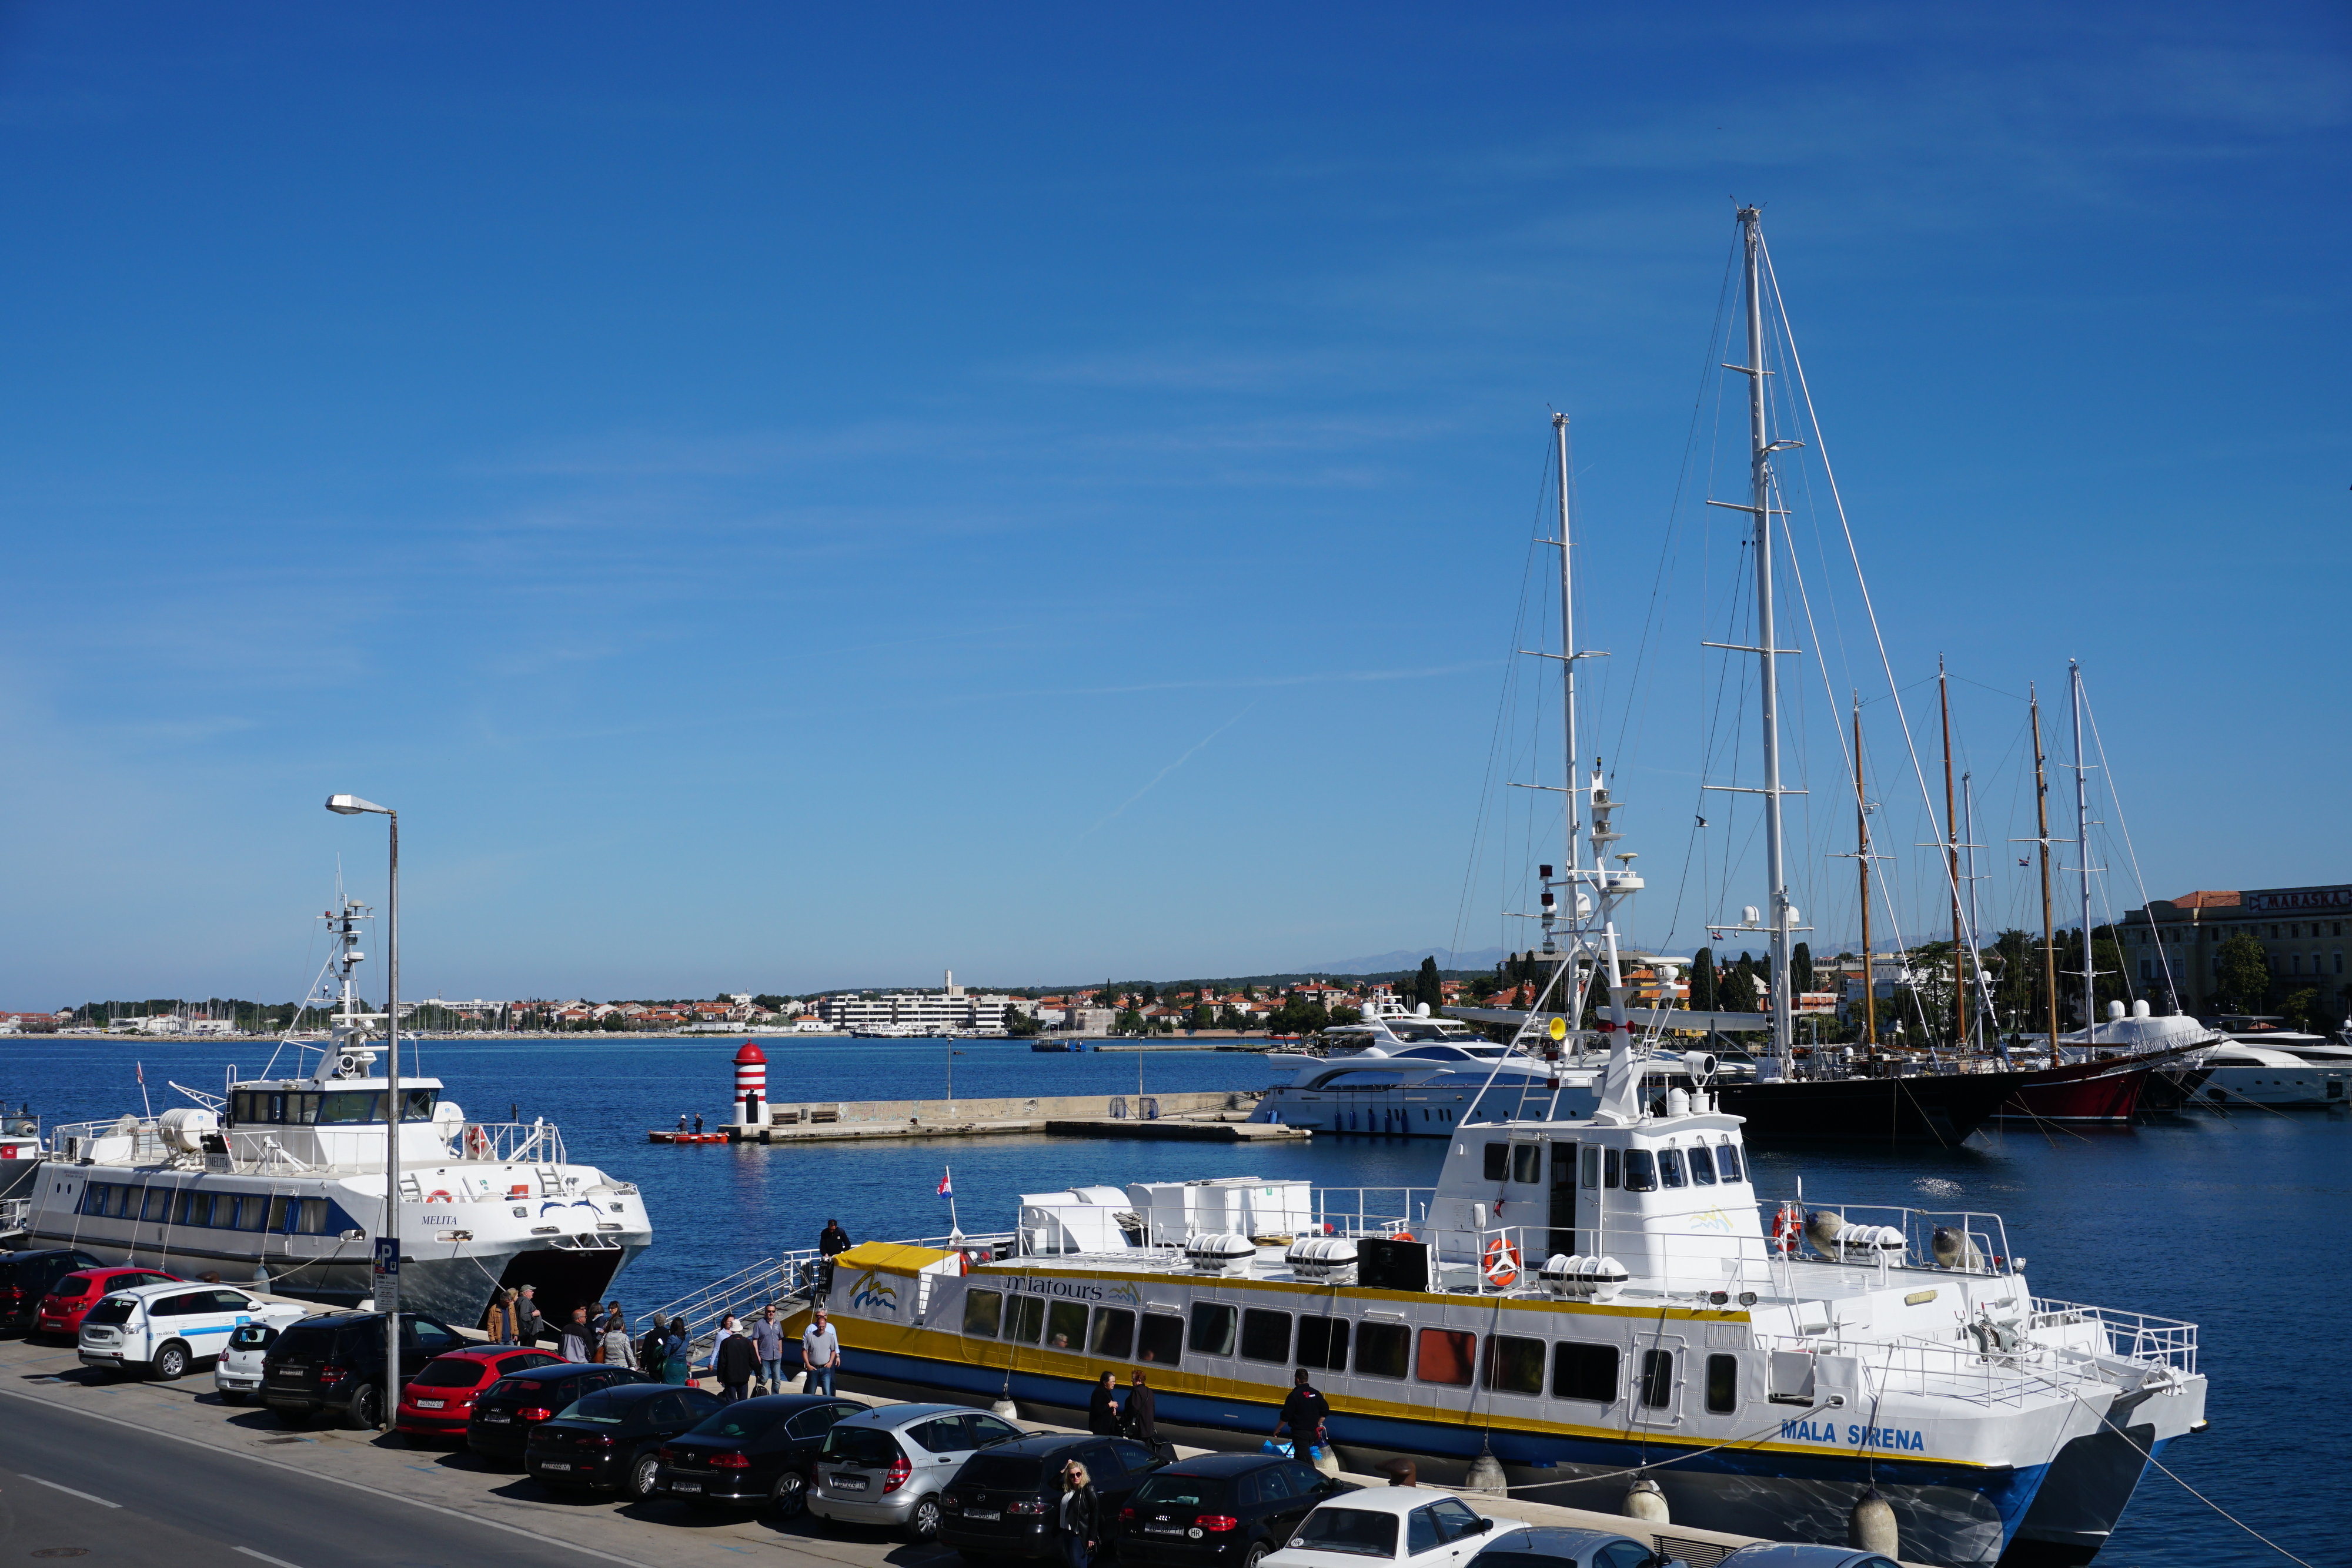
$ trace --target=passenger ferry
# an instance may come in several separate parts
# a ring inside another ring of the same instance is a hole
[[[366,906],[346,900],[326,917],[340,945],[341,996],[330,1041],[285,1041],[298,1061],[294,1074],[230,1081],[223,1096],[180,1089],[194,1103],[161,1113],[57,1126],[29,1190],[25,1246],[79,1246],[110,1262],[145,1263],[189,1276],[208,1270],[299,1297],[348,1304],[374,1295],[373,1239],[384,1228],[388,1112],[397,1107],[399,1145],[400,1305],[464,1326],[480,1322],[494,1289],[532,1283],[551,1317],[605,1298],[615,1274],[651,1242],[650,1218],[636,1186],[567,1159],[560,1132],[551,1123],[493,1124],[469,1120],[436,1079],[403,1074],[396,1087],[378,1070],[373,1036],[385,1015],[362,1012],[352,982]]]

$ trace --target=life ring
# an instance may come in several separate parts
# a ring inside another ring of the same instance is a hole
[[[1394,1240],[1410,1242],[1416,1239],[1410,1230],[1399,1230],[1391,1235],[1389,1239]]]
[[[1497,1288],[1508,1288],[1518,1277],[1521,1257],[1517,1246],[1507,1239],[1498,1237],[1488,1242],[1482,1258],[1482,1273],[1487,1281]]]
[[[464,1145],[467,1157],[477,1160],[486,1160],[489,1157],[491,1145],[488,1134],[477,1124],[467,1128]]]
[[[455,1202],[452,1196],[447,1190],[436,1190],[429,1194],[425,1201],[429,1203],[445,1203]]]
[[[1777,1249],[1784,1254],[1795,1251],[1802,1228],[1802,1216],[1795,1205],[1783,1203],[1776,1213],[1773,1228],[1773,1240]]]

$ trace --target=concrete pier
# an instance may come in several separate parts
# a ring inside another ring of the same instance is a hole
[[[771,1103],[761,1122],[725,1128],[731,1140],[775,1145],[816,1141],[1030,1134],[1232,1142],[1297,1140],[1311,1135],[1307,1129],[1246,1120],[1260,1096],[1255,1091],[1178,1092],[1143,1095],[1079,1095],[987,1098],[962,1100]]]

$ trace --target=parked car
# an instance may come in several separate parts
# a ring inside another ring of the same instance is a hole
[[[83,1318],[106,1294],[143,1285],[178,1281],[182,1277],[158,1270],[133,1266],[101,1266],[77,1270],[60,1276],[40,1299],[29,1333],[59,1336],[76,1342]]]
[[[1723,1568],[1735,1564],[1739,1568],[1897,1568],[1887,1557],[1854,1548],[1819,1544],[1788,1543],[1759,1543],[1739,1548],[1722,1560]]]
[[[71,1272],[103,1266],[96,1257],[78,1249],[64,1248],[0,1253],[0,1331],[30,1332],[39,1303],[59,1279]]]
[[[1608,1531],[1551,1526],[1532,1526],[1505,1533],[1479,1550],[1472,1561],[1476,1568],[1672,1568],[1672,1563],[1638,1541]],[[1842,1563],[1844,1558],[1867,1558],[1869,1554],[1837,1549]],[[1773,1568],[1828,1568],[1832,1565],[1782,1563]]]
[[[1265,1568],[1367,1568],[1367,1559],[1411,1564],[1412,1568],[1438,1568],[1465,1562],[1490,1543],[1489,1538],[1499,1530],[1516,1532],[1525,1527],[1517,1521],[1481,1516],[1458,1497],[1415,1486],[1360,1490],[1319,1504],[1301,1522],[1281,1548],[1264,1558]]]
[[[78,1333],[78,1355],[82,1364],[105,1370],[141,1373],[163,1381],[174,1380],[200,1364],[215,1362],[236,1328],[255,1322],[278,1326],[298,1320],[308,1309],[297,1303],[266,1301],[235,1287],[177,1281],[140,1286],[110,1292],[87,1311]]]
[[[931,1542],[940,1532],[942,1518],[939,1493],[976,1450],[1024,1437],[1021,1429],[997,1416],[955,1406],[911,1404],[871,1409],[835,1424],[826,1434],[809,1495],[809,1511],[824,1521],[899,1529],[916,1542]]]
[[[224,1405],[241,1405],[260,1392],[267,1350],[278,1338],[278,1329],[262,1322],[237,1326],[214,1364],[215,1385]]]
[[[411,1437],[464,1440],[477,1395],[506,1375],[562,1364],[560,1356],[548,1352],[510,1345],[480,1345],[446,1352],[427,1362],[416,1376],[404,1386],[395,1415],[395,1430]]]
[[[1110,1521],[1122,1568],[1255,1568],[1265,1555],[1282,1548],[1311,1511],[1326,1500],[1360,1490],[1355,1484],[1326,1477],[1311,1465],[1281,1455],[1257,1454],[1206,1454],[1165,1467],[1146,1477]]]
[[[780,1517],[796,1517],[805,1507],[809,1479],[826,1432],[840,1420],[863,1414],[866,1406],[822,1396],[787,1395],[755,1398],[729,1405],[659,1449],[659,1491],[708,1503],[739,1506],[772,1506]]]
[[[1085,1466],[1097,1495],[1106,1538],[1112,1538],[1121,1508],[1162,1462],[1144,1445],[1122,1438],[1065,1434],[1034,1436],[998,1443],[973,1455],[956,1472],[940,1497],[941,1542],[972,1555],[1051,1558],[1060,1552],[1056,1521],[1062,1469],[1073,1458]]]
[[[594,1391],[612,1386],[656,1381],[646,1374],[624,1367],[601,1364],[555,1362],[523,1374],[508,1374],[477,1396],[467,1424],[467,1446],[471,1452],[492,1462],[520,1464],[525,1457],[530,1431]]]
[[[644,1501],[654,1494],[659,1479],[659,1450],[665,1442],[685,1434],[722,1406],[719,1396],[695,1386],[645,1383],[610,1386],[591,1392],[555,1416],[532,1427],[526,1444],[525,1472],[549,1486],[619,1491],[631,1501]]]
[[[379,1312],[319,1312],[287,1326],[265,1353],[262,1399],[283,1426],[300,1428],[323,1414],[334,1414],[353,1429],[371,1429],[383,1424],[385,1364],[385,1316]],[[463,1347],[466,1342],[446,1323],[425,1314],[401,1312],[401,1374],[404,1384],[436,1355]]]

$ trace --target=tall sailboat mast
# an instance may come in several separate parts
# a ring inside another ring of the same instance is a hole
[[[1759,208],[1746,205],[1737,213],[1743,234],[1747,364],[1726,367],[1748,375],[1751,450],[1751,503],[1743,508],[1752,513],[1758,612],[1757,625],[1760,683],[1759,716],[1763,747],[1763,797],[1767,865],[1772,1051],[1785,1071],[1793,1050],[1793,1001],[1790,984],[1790,951],[1795,914],[1790,903],[1784,862],[1778,702],[1776,630],[1773,586],[1772,482],[1771,455],[1781,445],[1772,441],[1768,428],[1760,275],[1763,246]]]
[[[2094,963],[2091,917],[2092,904],[2087,783],[2088,769],[2083,744],[2082,688],[2078,664],[2070,661],[2070,693],[2072,700],[2076,803],[2081,937],[2083,948],[2083,1003],[2086,1042],[2095,1044],[2098,1019],[2095,1011],[2095,967]]]
[[[1553,415],[1558,461],[1559,580],[1563,698],[1565,869],[1572,889],[1581,862],[1579,841],[1577,698],[1575,676],[1577,658],[1572,593],[1573,565],[1570,507],[1570,477],[1568,414],[1556,412]]]
[[[1945,846],[1949,893],[1953,953],[1952,956],[1951,1021],[1955,1051],[1967,1050],[1965,999],[1966,978],[1963,959],[1966,940],[1962,925],[1959,895],[1959,833],[1954,793],[1954,777],[1949,721],[1948,682],[1943,658],[1939,654],[1937,676],[1947,802]]]
[[[1969,1017],[1971,1046],[1982,1050],[1985,1044],[1980,1033],[1988,1007],[1981,959],[1975,945],[1980,941],[1977,891],[1976,851],[1979,846],[1974,840],[1972,787],[1972,772],[1963,771],[1960,781],[1961,801],[1962,846],[1966,852],[1967,906],[1972,973]],[[1991,1035],[1998,1039],[1998,1019],[1992,1023]]]
[[[1868,1060],[1874,1064],[1878,1059],[1874,1002],[1874,967],[1872,946],[1869,868],[1872,855],[1867,819],[1868,810],[1864,789],[1864,758],[1860,698],[1855,692],[1853,715],[1854,781],[1857,809],[1857,860],[1860,882],[1859,897],[1863,954],[1865,1040]]]
[[[2057,1063],[2058,1008],[2057,970],[2054,940],[2046,767],[2039,720],[2038,695],[2030,685],[2029,695],[2035,767],[2040,878],[2042,920],[2043,988],[2046,1004],[2046,1025],[2053,1065]]]

